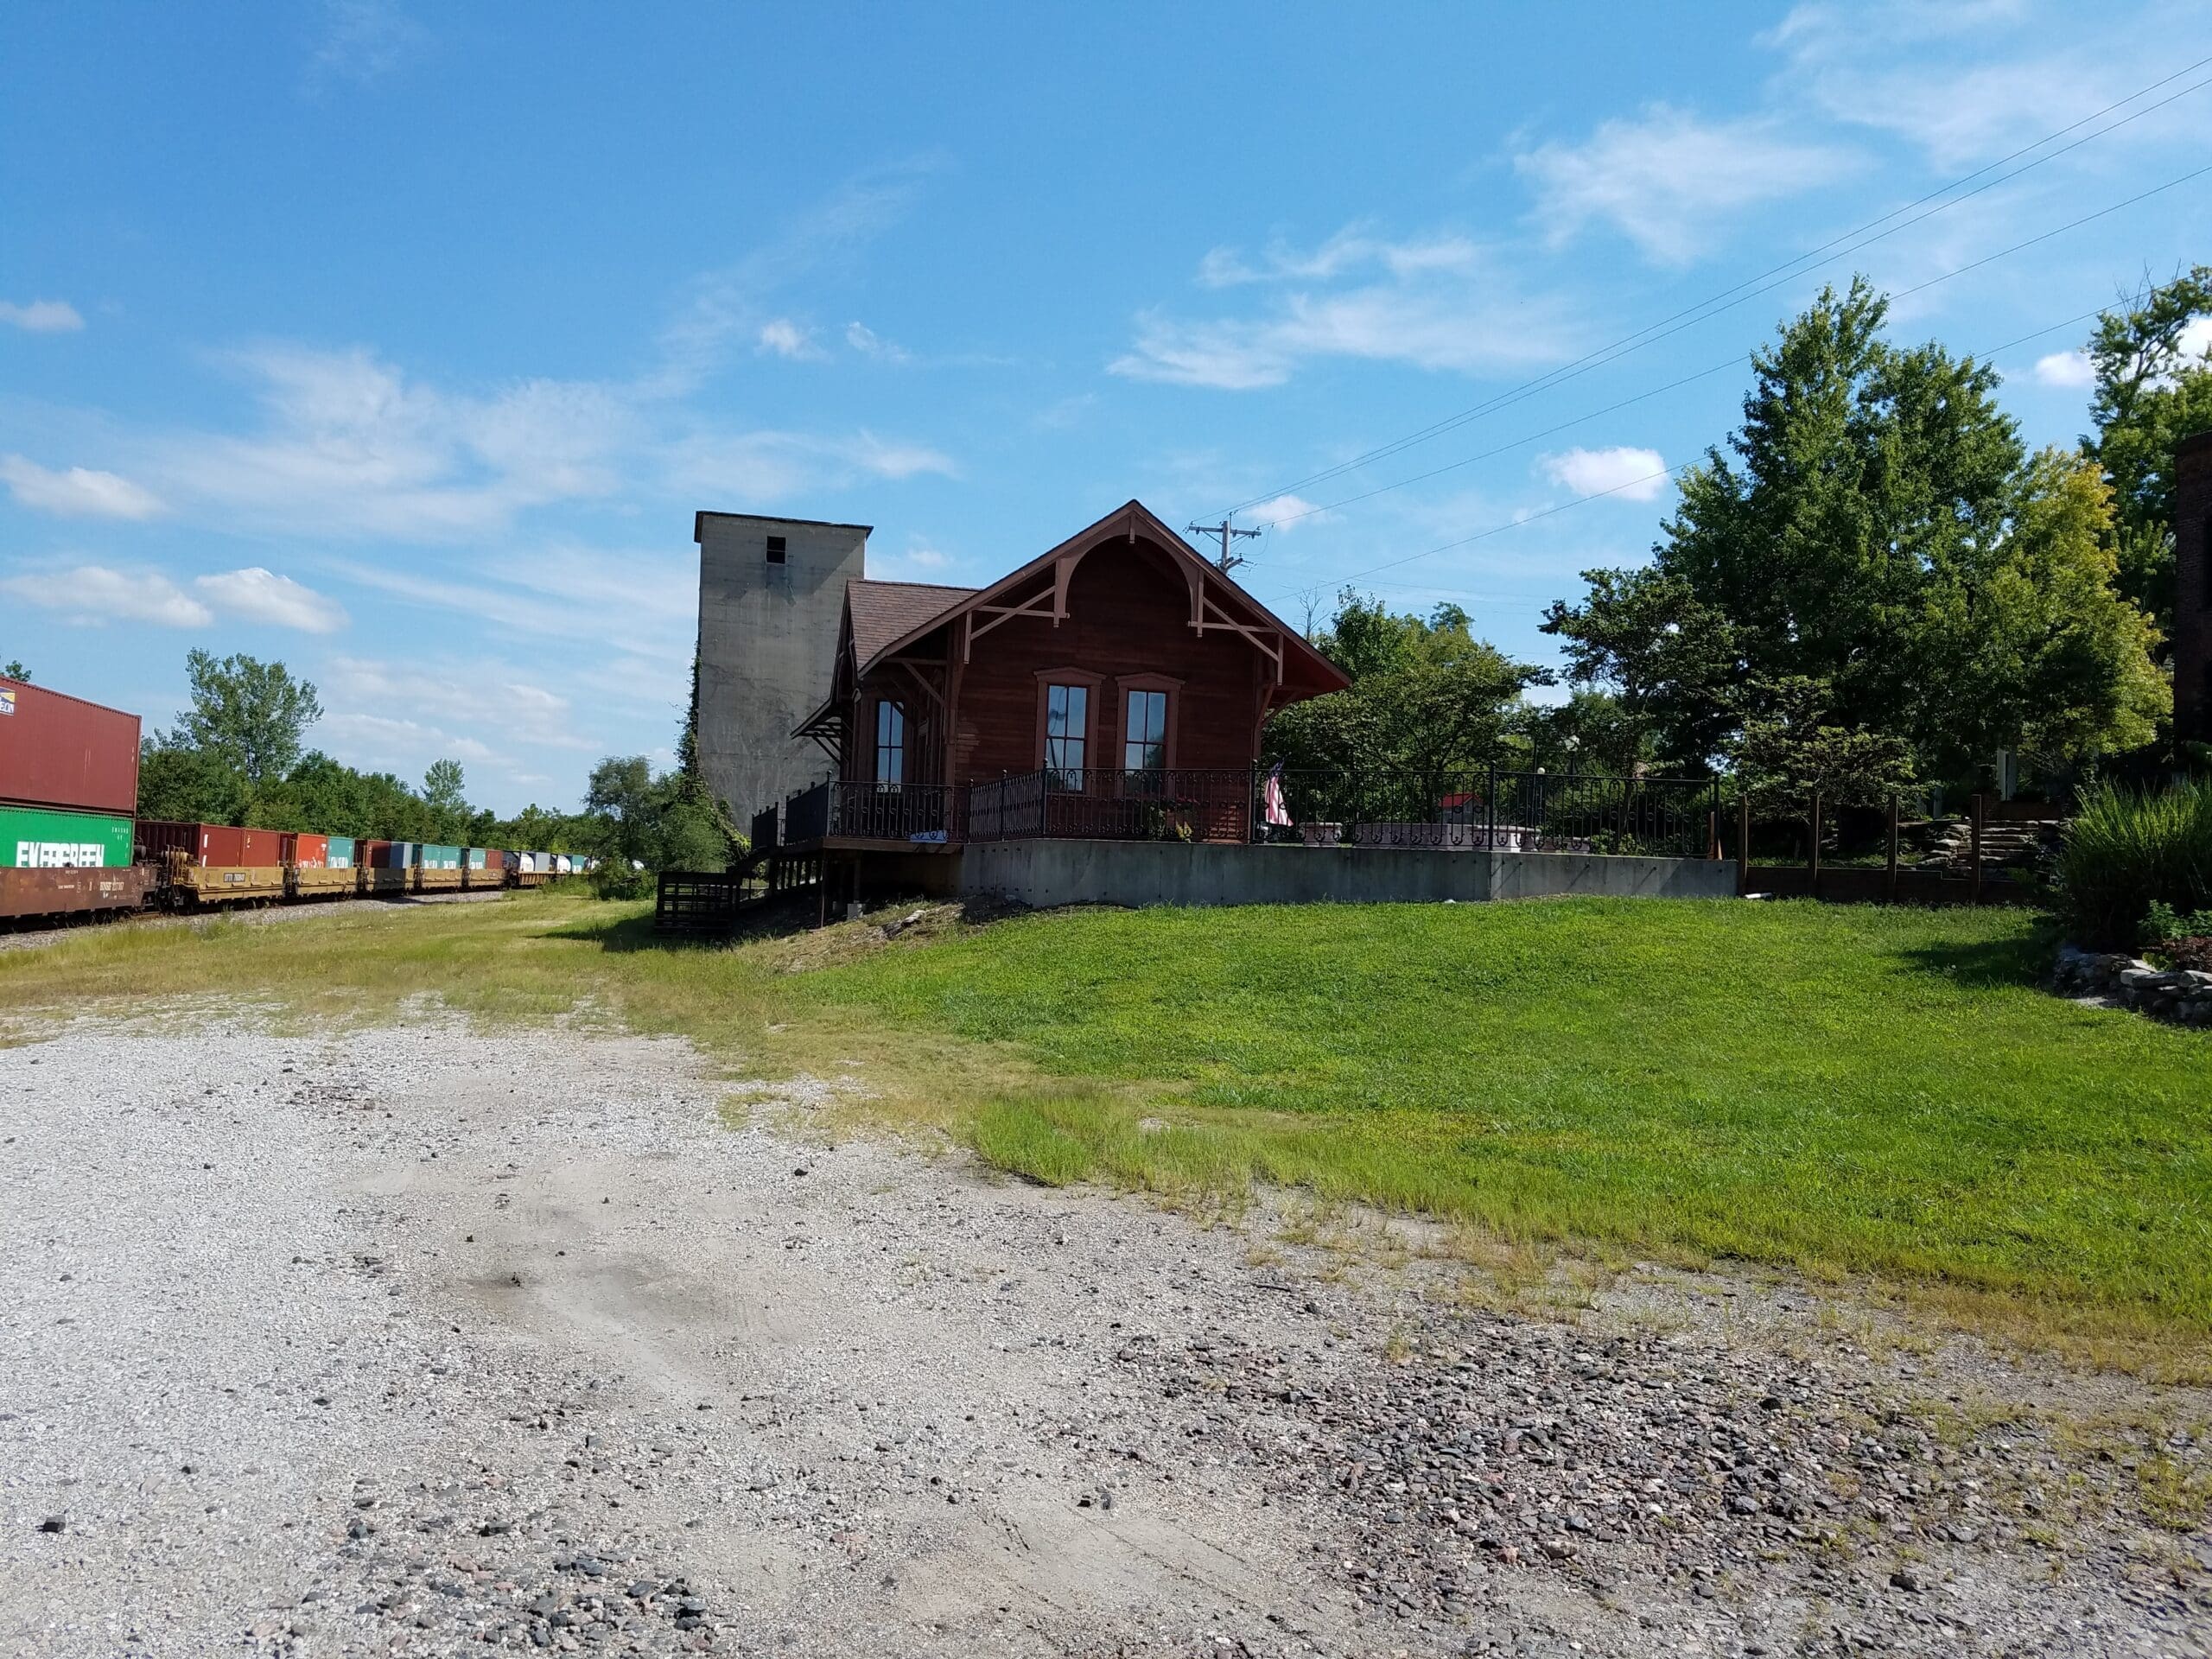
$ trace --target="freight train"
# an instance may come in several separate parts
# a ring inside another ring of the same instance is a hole
[[[0,678],[0,925],[105,919],[154,909],[194,911],[218,907],[537,886],[587,867],[588,861],[563,854],[470,848],[136,818],[140,718],[12,679]]]

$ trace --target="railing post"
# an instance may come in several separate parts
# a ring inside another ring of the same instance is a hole
[[[1484,792],[1485,806],[1485,823],[1484,850],[1495,852],[1497,845],[1497,768],[1494,759],[1487,765]]]
[[[1981,899],[1983,876],[1983,855],[1985,796],[1978,791],[1971,798],[1971,882],[1970,904],[1978,906]]]
[[[1737,888],[1737,894],[1739,898],[1747,896],[1750,889],[1749,868],[1751,817],[1751,803],[1747,787],[1739,791]]]
[[[1817,899],[1819,896],[1820,874],[1820,854],[1822,829],[1822,798],[1818,790],[1812,792],[1810,806],[1810,829],[1808,861],[1808,895]]]
[[[1898,793],[1894,790],[1889,794],[1887,808],[1885,871],[1885,902],[1893,906],[1897,901],[1899,855],[1900,815]]]

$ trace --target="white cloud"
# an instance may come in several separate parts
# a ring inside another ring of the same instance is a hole
[[[334,632],[347,625],[346,613],[335,601],[296,582],[260,567],[252,567],[198,577],[194,585],[222,613],[314,633]]]
[[[768,429],[726,436],[697,436],[676,447],[671,481],[679,488],[751,503],[769,503],[868,476],[898,480],[928,474],[953,477],[957,472],[950,459],[927,444],[880,437],[864,429],[849,436],[829,436]]]
[[[27,603],[78,624],[98,626],[111,620],[130,620],[175,627],[205,627],[215,620],[207,607],[156,572],[126,573],[99,565],[84,565],[71,569],[26,574],[0,581],[0,589]]]
[[[0,455],[0,476],[16,501],[42,513],[57,513],[61,518],[151,518],[162,509],[162,498],[124,478],[82,467],[73,467],[67,471],[51,471],[22,455]]]
[[[1636,118],[1607,119],[1584,144],[1549,143],[1516,155],[1514,165],[1538,194],[1538,215],[1554,245],[1567,240],[1593,222],[1610,222],[1656,260],[1684,264],[1707,252],[1729,222],[1752,207],[1803,192],[1841,177],[1857,165],[1854,156],[1836,147],[1791,137],[1779,119],[1749,117],[1711,123],[1665,105],[1651,105]]]
[[[84,328],[84,320],[72,304],[62,301],[38,300],[27,302],[0,302],[0,321],[31,333],[73,332]]]
[[[172,497],[217,510],[226,522],[291,532],[435,541],[497,531],[525,507],[611,493],[621,480],[616,454],[637,436],[637,416],[620,394],[594,384],[529,379],[483,396],[451,394],[410,378],[365,348],[334,351],[276,344],[238,353],[226,359],[255,383],[264,416],[260,431],[246,435],[187,432],[148,441],[145,461]]]
[[[759,330],[757,346],[760,353],[793,360],[817,359],[823,354],[813,343],[810,333],[789,319],[779,317],[766,321]]]
[[[2176,35],[2199,18],[2178,9],[2153,6],[2102,34],[2096,54],[2085,53],[2024,0],[1953,0],[1934,6],[1919,0],[1853,0],[1853,3],[1802,5],[1764,40],[1788,57],[1783,88],[1829,118],[1892,134],[1919,148],[1931,166],[1948,174],[1988,162],[2113,105],[2174,72],[2178,60],[2169,48]],[[2100,165],[2117,152],[2178,154],[2212,136],[2212,111],[2194,97],[2179,99],[2113,131],[2081,155],[2080,164]],[[2138,111],[2183,89],[2170,84],[2130,108]]]
[[[729,266],[702,275],[691,284],[688,299],[660,337],[665,363],[645,383],[653,396],[676,396],[694,389],[717,368],[733,346],[757,338],[770,317],[770,296],[843,260],[909,212],[925,181],[940,162],[925,155],[850,178],[777,235]]]
[[[5,481],[16,500],[26,507],[65,517],[85,517],[143,520],[164,511],[162,500],[146,489],[113,473],[75,467],[61,471],[49,470],[18,454],[0,457],[0,480]]]
[[[848,346],[857,353],[887,363],[904,365],[911,361],[911,354],[904,348],[880,336],[861,322],[855,321],[848,325],[845,334]]]
[[[388,73],[406,60],[428,38],[422,27],[389,0],[326,0],[322,29],[309,62],[308,79],[311,86],[334,77],[365,86]]]
[[[2177,338],[2177,344],[2183,357],[2199,358],[2212,356],[2212,316],[2201,316],[2193,319],[2183,326]]]
[[[1252,508],[1246,514],[1255,525],[1286,533],[1305,525],[1327,522],[1338,516],[1294,493],[1286,493]]]
[[[2094,384],[2094,367],[2088,353],[2079,350],[2068,350],[2044,356],[2036,362],[2033,372],[2036,382],[2047,386],[2070,388],[2085,388]]]
[[[1544,475],[1580,496],[1612,493],[1626,500],[1642,502],[1657,499],[1668,484],[1666,464],[1658,451],[1634,447],[1616,447],[1599,449],[1576,448],[1541,457],[1537,465]]]
[[[1198,280],[1205,287],[1260,286],[1269,292],[1258,315],[1199,321],[1174,320],[1156,310],[1140,314],[1134,347],[1109,363],[1110,372],[1128,378],[1229,390],[1247,390],[1282,385],[1308,359],[1338,358],[1403,363],[1423,368],[1478,373],[1545,365],[1569,355],[1570,326],[1555,300],[1520,297],[1476,245],[1448,236],[1395,244],[1355,231],[1346,231],[1307,254],[1277,246],[1256,264],[1217,249],[1202,262]],[[1364,280],[1323,292],[1317,285],[1353,276]]]

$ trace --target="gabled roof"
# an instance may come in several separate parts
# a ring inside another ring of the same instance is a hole
[[[979,590],[961,587],[863,579],[849,581],[847,588],[854,652],[860,664],[868,664],[895,640],[928,630],[937,620],[976,594]]]
[[[857,611],[854,612],[854,655],[856,670],[864,675],[874,664],[916,641],[921,636],[986,602],[997,600],[1046,569],[1059,557],[1116,533],[1140,534],[1166,550],[1200,584],[1223,593],[1280,633],[1285,650],[1302,664],[1311,679],[1333,692],[1350,683],[1344,674],[1290,626],[1201,555],[1140,501],[1133,499],[988,587],[972,590],[938,589],[950,602],[871,650],[861,641]],[[849,592],[870,584],[856,581],[849,585]]]

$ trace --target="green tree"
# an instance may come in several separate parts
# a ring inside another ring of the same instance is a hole
[[[1589,595],[1580,608],[1555,600],[1549,607],[1541,631],[1562,637],[1570,680],[1581,686],[1604,685],[1611,688],[1619,728],[1610,738],[1614,750],[1640,754],[1646,750],[1675,771],[1700,772],[1708,766],[1735,723],[1734,696],[1743,673],[1742,654],[1725,615],[1700,601],[1688,579],[1656,568],[1637,570],[1592,569],[1583,573]]]
[[[2096,377],[2092,416],[2096,430],[2082,439],[2082,451],[2101,466],[2115,495],[2113,543],[2120,591],[2151,615],[2162,635],[2171,632],[2174,600],[2175,447],[2182,438],[2212,429],[2212,340],[2193,353],[2185,345],[2192,325],[2212,315],[2212,266],[2199,265],[2166,284],[2149,286],[2125,308],[2103,315],[2088,347]]]
[[[11,659],[3,667],[0,667],[0,676],[22,683],[28,683],[31,682],[32,677],[27,667],[19,659]]]
[[[195,748],[174,747],[149,739],[142,744],[137,816],[146,820],[227,823],[240,822],[248,794],[243,778],[220,756]]]
[[[1275,715],[1267,728],[1266,757],[1295,769],[1399,768],[1433,772],[1487,764],[1507,753],[1516,741],[1514,721],[1525,688],[1549,680],[1546,670],[1514,661],[1471,634],[1469,616],[1456,606],[1439,606],[1427,619],[1389,613],[1379,600],[1364,599],[1349,588],[1340,594],[1338,613],[1314,644],[1352,679],[1350,690],[1292,706]]]
[[[433,761],[426,772],[421,794],[431,814],[435,834],[441,841],[455,842],[466,836],[472,814],[466,798],[463,769],[459,762],[447,758]]]
[[[1764,684],[1756,701],[1761,711],[1747,717],[1731,749],[1736,778],[1758,807],[1800,811],[1816,791],[1831,805],[1875,805],[1911,783],[1914,775],[1909,745],[1900,737],[1836,723],[1830,710],[1828,688],[1817,680],[1795,677]]]
[[[1683,477],[1681,500],[1645,572],[1593,572],[1582,604],[1554,606],[1545,626],[1567,639],[1575,676],[1611,685],[1682,760],[1751,728],[1793,729],[1804,712],[1776,701],[1784,685],[1816,685],[1821,728],[1904,740],[1923,768],[1966,769],[2002,746],[2066,762],[2141,741],[2150,711],[2146,624],[2082,539],[2096,505],[2058,460],[2031,461],[1995,401],[1996,373],[1933,345],[1894,348],[1881,335],[1887,302],[1861,279],[1841,296],[1829,289],[1755,357],[1742,426]]]
[[[194,749],[219,759],[254,789],[278,779],[301,758],[304,733],[323,713],[313,683],[294,678],[282,663],[265,663],[238,653],[219,659],[203,649],[193,649],[186,658],[193,703],[162,741],[164,747]]]

